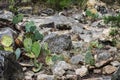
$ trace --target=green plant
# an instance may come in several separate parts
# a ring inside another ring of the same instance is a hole
[[[116,28],[111,28],[111,30],[109,34],[109,35],[114,37],[115,36],[118,34],[118,29]]]
[[[25,26],[25,28],[26,32],[25,37],[29,37],[30,38],[34,41],[42,40],[43,39],[43,35],[37,30],[35,25],[33,21],[29,21],[31,22],[27,22]]]
[[[104,21],[106,24],[111,23],[111,27],[119,27],[120,29],[120,14],[119,14],[115,16],[110,16],[104,17]]]
[[[23,43],[24,46],[23,47],[26,53],[25,55],[32,59],[33,62],[35,67],[34,66],[33,71],[37,72],[38,71],[41,69],[42,65],[42,64],[37,61],[37,59],[40,55],[42,49],[43,50],[41,46],[40,41],[42,41],[43,37],[43,35],[37,30],[35,25],[33,21],[29,21],[31,22],[27,22],[25,26],[25,31]],[[23,15],[22,14],[18,14],[14,16],[12,22],[15,24],[17,24],[23,20]],[[4,37],[3,40],[2,44],[5,45],[10,46],[12,43],[11,38],[7,37],[7,38],[6,40],[6,36],[4,40]],[[19,58],[21,53],[21,49],[19,48],[17,48],[14,53],[15,53],[16,57],[17,60]],[[45,49],[44,49],[44,50],[48,51]],[[8,40],[10,41],[7,41]]]
[[[23,14],[18,14],[14,16],[12,20],[13,23],[16,24],[17,24],[23,20]]]
[[[46,7],[48,5],[57,10],[60,10],[66,8],[72,7],[72,5],[77,5],[81,7],[82,9],[84,6],[84,9],[88,0],[11,0],[7,1],[9,2],[9,8],[13,13],[17,13],[18,8],[21,7],[19,5],[20,3],[24,3],[29,2],[33,4],[33,5],[40,4],[42,3],[43,5],[44,3]],[[46,5],[45,3],[47,3]]]
[[[8,0],[9,6],[9,10],[13,12],[15,14],[19,13],[16,11],[18,10],[17,1],[15,0]]]
[[[51,54],[50,55],[51,52],[48,47],[48,44],[46,43],[45,42],[42,46],[42,52],[43,50],[46,56],[45,61],[46,64],[50,66],[56,63],[57,61],[64,60],[63,55]]]
[[[47,0],[47,2],[50,6],[51,4],[51,7],[57,9],[57,10],[62,9],[66,7],[69,7],[71,3],[71,0]]]
[[[24,41],[23,45],[24,43],[24,49],[25,47],[26,54],[28,57],[33,59],[34,64],[36,68],[36,70],[34,67],[34,71],[39,71],[40,67],[41,67],[41,63],[38,62],[37,59],[39,57],[41,49],[41,46],[39,42],[37,41],[33,42],[31,38],[25,38]]]
[[[16,60],[18,60],[21,54],[21,52],[20,48],[17,48],[14,53],[15,53],[16,57]]]
[[[9,51],[13,52],[13,50],[16,56],[16,59],[18,59],[23,51],[24,51],[25,55],[27,56],[33,61],[34,65],[33,71],[36,72],[37,72],[41,69],[42,65],[43,64],[39,62],[38,59],[41,53],[46,53],[46,57],[48,54],[49,56],[51,52],[50,51],[48,47],[47,43],[41,44],[42,38],[43,40],[43,36],[36,28],[36,26],[33,21],[30,21],[26,23],[25,27],[25,31],[23,35],[19,35],[18,37],[19,37],[23,44],[22,49],[18,47],[15,47],[16,50],[13,49],[13,45],[11,44],[14,44],[14,40],[13,40],[14,38],[8,35],[5,35],[1,36],[1,40],[0,49],[3,50]],[[12,22],[15,24],[17,24],[23,20],[23,16],[22,14],[18,14],[14,16]],[[23,40],[21,39],[24,38]]]
[[[103,48],[103,45],[101,44],[97,41],[94,41],[90,42],[88,49],[86,52],[85,57],[85,63],[90,65],[94,65],[95,63],[94,57],[93,57],[92,53],[94,49],[92,48],[98,48],[99,49]]]
[[[45,60],[47,65],[52,65],[56,63],[57,61],[61,61],[65,59],[64,58],[63,55],[62,55],[52,54],[54,55],[50,55],[46,56],[46,59]]]
[[[95,63],[94,57],[92,55],[90,50],[89,49],[86,53],[85,58],[85,63],[90,65],[94,65]]]
[[[70,7],[72,7],[72,5],[77,5],[81,7],[81,8],[85,7],[88,0],[47,0],[47,2],[50,6],[51,4],[51,7],[57,9],[58,10]]]
[[[4,50],[13,52],[13,47],[12,46],[13,42],[13,38],[11,36],[7,35],[3,35],[1,38],[1,43]]]
[[[107,24],[111,24],[110,28],[111,26],[111,30],[109,34],[111,36],[112,40],[112,41],[115,47],[118,43],[119,45],[120,37],[119,39],[120,35],[120,14],[119,14],[115,16],[110,16],[104,17],[104,22]],[[116,43],[117,43],[117,44],[116,45]]]
[[[28,51],[31,52],[32,43],[32,39],[30,38],[25,38],[23,43],[24,45],[25,50],[28,52]]]
[[[37,57],[38,59],[41,53],[43,54],[44,53],[45,57],[46,55],[45,61],[47,65],[52,65],[56,62],[58,61],[56,60],[63,60],[63,57],[59,55],[53,55],[49,53],[51,53],[48,47],[48,44],[46,43],[41,43],[43,44],[39,43],[42,41],[43,37],[43,35],[38,32],[40,31],[36,30],[36,26],[35,26],[34,22],[31,21],[31,22],[26,23],[25,29],[26,31],[25,38],[23,42],[26,53],[26,57],[27,56],[33,60],[35,67],[34,69],[33,67],[33,71],[36,72],[40,70],[42,66],[42,65],[39,61],[38,63]]]
[[[77,5],[84,9],[88,0],[71,0],[73,4]]]
[[[96,48],[100,49],[103,48],[103,45],[101,44],[97,41],[94,41],[90,42],[90,44],[89,48],[93,49],[91,48]]]
[[[41,45],[42,38],[43,40],[43,36],[36,28],[36,26],[33,21],[30,21],[26,23],[25,28],[25,33],[26,34],[22,35],[22,39],[24,36],[23,43],[23,48],[25,52],[26,57],[27,56],[33,61],[34,65],[33,71],[36,72],[37,72],[41,69],[42,65],[42,63],[38,62],[38,59],[42,51],[43,52],[47,54],[45,55],[49,55],[50,54],[50,50],[48,49],[48,45],[46,43],[42,44]],[[22,14],[18,14],[14,16],[12,22],[15,24],[17,24],[23,20],[23,16]],[[3,45],[11,46],[10,45],[12,44],[11,39],[12,38],[7,37],[7,40],[5,36],[5,40],[3,37],[3,43],[2,41]],[[17,60],[19,58],[21,53],[21,49],[19,48],[17,48],[14,53],[15,53],[16,57]],[[10,41],[7,41],[8,40]]]
[[[40,67],[42,66],[41,63],[38,62],[37,59],[39,56],[41,52],[41,46],[40,41],[42,41],[43,37],[43,35],[37,30],[35,25],[33,21],[29,21],[31,22],[27,22],[25,26],[26,33],[25,34],[25,38],[23,42],[26,53],[27,56],[33,59],[34,64],[36,68],[35,70],[35,68],[32,70],[36,71],[39,71]]]
[[[0,50],[11,51],[9,52],[14,52],[16,56],[16,60],[17,59],[19,58],[21,53],[21,49],[19,48],[16,49],[15,46],[14,38],[15,40],[14,35],[4,34],[2,36],[1,34],[0,48]],[[17,24],[23,20],[23,15],[22,14],[18,14],[14,16],[12,20],[13,25],[14,24]]]
[[[86,12],[86,14],[88,17],[93,19],[98,18],[98,11],[97,13],[96,9],[87,9]]]

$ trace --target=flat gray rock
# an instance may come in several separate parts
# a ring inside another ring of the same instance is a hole
[[[52,52],[61,53],[62,51],[69,50],[71,49],[72,45],[71,37],[68,35],[61,35],[53,34],[49,34],[51,35],[47,35],[44,39],[44,41],[48,43],[49,48]]]
[[[73,56],[70,60],[70,61],[72,64],[76,64],[76,65],[80,63],[84,63],[84,55],[83,57],[80,53],[79,55]]]
[[[54,65],[52,69],[53,74],[59,76],[63,76],[63,75],[66,71],[65,70],[73,69],[72,68],[72,66],[64,61],[60,61]]]

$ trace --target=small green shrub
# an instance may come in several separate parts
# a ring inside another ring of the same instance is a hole
[[[62,9],[66,7],[69,7],[71,3],[71,0],[47,0],[47,2],[50,6],[51,4],[51,7],[57,9],[57,10]]]
[[[98,18],[99,14],[98,16],[98,13],[96,9],[88,9],[86,10],[86,14],[90,19],[94,19]]]
[[[47,2],[50,6],[51,5],[52,8],[59,10],[66,8],[72,7],[72,5],[77,5],[81,7],[81,8],[86,6],[86,4],[88,0],[47,0]]]
[[[104,21],[107,25],[108,23],[111,24],[110,28],[111,26],[111,30],[110,33],[109,33],[112,38],[112,41],[115,46],[118,45],[116,43],[120,41],[120,37],[119,39],[120,35],[120,14],[119,14],[115,16],[110,16],[104,17]]]
[[[17,24],[23,20],[23,15],[22,14],[18,14],[14,16],[12,22],[15,24]]]
[[[9,6],[9,10],[13,12],[14,14],[18,14],[17,9],[18,11],[18,7],[19,8],[17,4],[18,4],[20,0],[18,0],[18,3],[17,0],[8,0]]]
[[[33,21],[29,21],[31,22],[27,22],[25,26],[26,34],[25,33],[25,38],[23,42],[26,53],[26,55],[30,58],[32,58],[34,63],[35,67],[33,70],[34,72],[35,70],[35,72],[40,70],[42,65],[41,63],[37,61],[37,59],[40,55],[42,48],[41,43],[40,45],[40,41],[42,41],[43,37],[43,35],[37,30],[35,25]]]
[[[26,56],[27,56],[33,60],[35,68],[34,66],[33,70],[34,72],[38,72],[41,68],[42,67],[42,63],[38,62],[38,60],[37,60],[42,52],[42,55],[44,52],[45,58],[45,63],[48,65],[52,65],[59,60],[63,60],[63,57],[60,55],[53,55],[49,53],[51,53],[48,47],[48,44],[47,43],[41,44],[42,38],[43,40],[43,35],[40,33],[39,32],[36,28],[35,24],[33,24],[35,23],[31,21],[27,23],[26,24],[25,29],[26,31],[25,38],[23,42],[25,51],[26,51]]]
[[[28,3],[28,2],[34,6],[37,4],[37,5],[40,4],[38,5],[45,4],[43,5],[51,7],[57,10],[60,10],[66,8],[72,7],[73,5],[77,6],[76,5],[81,7],[79,8],[85,8],[86,4],[88,0],[17,0],[19,1],[15,0],[10,0],[8,1],[9,3],[9,8],[13,13],[17,13],[17,11],[20,6],[20,3],[22,6],[22,3]]]
[[[85,63],[90,65],[94,65],[95,63],[94,57],[93,56],[90,50],[89,49],[86,53],[85,58]]]
[[[86,5],[88,0],[71,0],[73,4],[80,6],[79,7],[84,9]]]
[[[104,21],[106,24],[111,23],[111,27],[119,27],[120,29],[120,14],[119,14],[115,16],[110,16],[104,17]]]
[[[97,41],[94,41],[90,42],[90,44],[89,48],[91,49],[94,48],[98,48],[99,49],[103,48],[103,45],[101,44]]]
[[[47,58],[45,60],[47,65],[49,65],[49,66],[54,64],[58,61],[63,61],[64,59],[63,55],[51,54],[53,55],[49,55],[45,57]]]
[[[117,35],[118,33],[118,29],[116,28],[111,28],[111,30],[109,34],[109,35],[113,37]]]
[[[33,61],[34,65],[33,71],[36,72],[37,72],[41,69],[42,65],[43,64],[37,61],[39,60],[37,60],[39,57],[42,51],[43,52],[47,54],[50,54],[50,50],[49,50],[47,45],[45,44],[46,45],[42,46],[41,42],[43,38],[43,36],[36,28],[36,26],[33,21],[30,21],[26,23],[25,28],[25,32],[24,36],[21,37],[24,37],[23,42],[23,48],[25,52],[26,57],[27,56]],[[18,14],[14,16],[12,22],[15,24],[17,24],[23,20],[23,16],[22,14]],[[10,46],[12,43],[11,38],[5,36],[5,40],[3,37],[3,45],[7,46],[11,48]],[[17,48],[14,53],[15,53],[16,57],[17,60],[19,58],[21,53],[21,49],[19,48]],[[6,48],[7,47],[3,48],[6,49]],[[8,40],[10,41],[7,41]]]
[[[29,21],[31,22],[27,22],[25,28],[26,32],[25,36],[28,37],[29,37],[34,41],[42,40],[43,39],[43,35],[37,30],[35,25],[33,21]]]

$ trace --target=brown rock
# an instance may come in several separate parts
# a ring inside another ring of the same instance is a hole
[[[75,70],[76,75],[78,75],[82,77],[87,75],[88,71],[88,69],[84,66],[83,66],[80,68]]]
[[[101,73],[106,74],[111,74],[117,70],[117,68],[113,66],[109,65],[108,65],[104,67],[103,68],[103,72]]]
[[[114,59],[112,58],[107,59],[109,60],[104,60],[99,62],[95,64],[95,67],[99,68],[109,63]]]

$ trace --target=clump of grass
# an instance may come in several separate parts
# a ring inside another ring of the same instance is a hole
[[[104,18],[104,22],[107,24],[110,23],[111,25],[111,30],[109,34],[111,36],[112,40],[112,41],[116,47],[117,44],[119,44],[120,38],[120,14],[119,14],[115,16],[109,16]]]

